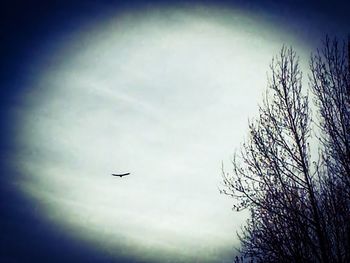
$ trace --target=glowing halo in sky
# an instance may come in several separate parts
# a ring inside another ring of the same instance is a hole
[[[229,159],[246,135],[248,119],[257,113],[257,104],[266,85],[266,74],[272,55],[276,54],[285,42],[304,52],[304,46],[291,35],[258,18],[237,10],[199,6],[173,8],[152,8],[115,15],[90,23],[68,38],[61,38],[38,59],[30,90],[23,97],[24,105],[18,113],[20,126],[18,164],[24,174],[18,180],[20,189],[29,197],[44,217],[63,229],[70,235],[114,256],[124,255],[140,261],[165,262],[231,262],[236,243],[234,234],[245,221],[246,214],[231,213],[231,201],[217,193],[221,180],[221,161]],[[130,176],[114,179],[110,174],[115,172],[131,172]]]

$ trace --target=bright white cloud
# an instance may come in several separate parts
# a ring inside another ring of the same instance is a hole
[[[42,214],[81,238],[89,241],[112,254],[124,253],[147,260],[159,261],[179,259],[184,261],[195,260],[205,262],[231,260],[234,233],[244,221],[244,216],[230,212],[230,200],[219,194],[221,160],[228,160],[236,147],[240,145],[246,133],[248,117],[254,116],[266,82],[266,73],[271,56],[277,52],[283,43],[298,45],[293,39],[267,25],[240,12],[216,9],[195,8],[185,9],[152,10],[109,18],[78,34],[73,39],[42,59],[40,74],[34,83],[22,116],[22,135],[20,143],[24,153],[18,160],[27,175],[21,179],[22,188],[41,208]],[[131,171],[131,176],[122,179],[110,177],[109,173]],[[49,60],[51,67],[44,67]]]

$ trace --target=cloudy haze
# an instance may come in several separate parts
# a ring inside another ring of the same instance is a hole
[[[35,214],[59,229],[69,237],[84,242],[115,259],[123,257],[139,261],[163,262],[168,261],[230,262],[235,252],[232,248],[238,244],[234,234],[245,221],[246,213],[232,213],[231,200],[219,194],[221,179],[221,161],[228,165],[235,148],[239,147],[246,135],[248,120],[257,113],[257,105],[266,86],[266,73],[273,54],[277,54],[283,44],[293,45],[301,56],[307,57],[312,48],[306,41],[291,33],[291,28],[283,30],[270,19],[241,10],[201,5],[183,7],[161,7],[130,11],[118,15],[110,10],[106,16],[85,24],[67,35],[61,34],[52,40],[30,64],[31,75],[26,81],[26,91],[17,96],[20,103],[10,109],[17,123],[16,150],[11,161],[19,174],[15,179],[16,190],[35,208]],[[130,176],[115,179],[110,173],[131,172]]]

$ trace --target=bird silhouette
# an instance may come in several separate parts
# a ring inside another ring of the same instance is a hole
[[[116,176],[121,177],[129,175],[131,173],[124,173],[122,174],[112,174],[112,176]]]

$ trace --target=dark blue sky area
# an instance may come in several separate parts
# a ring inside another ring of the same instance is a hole
[[[52,1],[0,1],[0,31],[1,35],[0,46],[0,117],[1,121],[0,138],[0,209],[1,213],[0,220],[0,262],[138,262],[130,258],[121,257],[117,260],[92,248],[89,244],[82,243],[67,236],[62,229],[58,228],[41,219],[35,208],[23,197],[17,194],[11,180],[16,174],[11,166],[11,155],[16,149],[14,138],[16,131],[16,124],[8,109],[16,107],[18,95],[25,91],[24,81],[28,76],[27,66],[33,58],[40,55],[45,46],[57,36],[71,33],[86,22],[94,21],[103,16],[109,10],[113,9],[120,13],[138,8],[172,4],[189,4],[189,1],[126,1],[98,0],[66,1],[62,0]],[[348,1],[303,1],[299,0],[275,1],[221,1],[225,5],[245,9],[252,13],[275,16],[275,20],[292,27],[294,23],[302,21],[312,37],[314,31],[332,34],[329,30],[333,28],[338,28],[340,32],[349,32],[350,21]],[[219,1],[196,1],[200,3],[218,3]],[[314,20],[310,21],[311,16]]]

